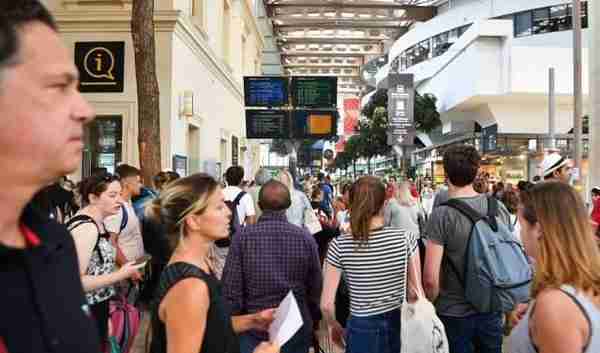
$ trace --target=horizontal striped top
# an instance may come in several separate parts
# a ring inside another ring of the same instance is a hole
[[[385,228],[371,233],[366,245],[361,245],[348,234],[341,235],[333,240],[330,245],[327,256],[327,262],[333,266],[343,271],[349,289],[351,302],[350,311],[353,316],[364,317],[385,313],[399,308],[404,300],[406,289],[406,272],[408,260],[417,250],[417,235],[399,228]]]

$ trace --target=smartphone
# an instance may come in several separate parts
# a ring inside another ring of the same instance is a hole
[[[143,264],[151,260],[152,258],[152,256],[148,254],[146,254],[136,260],[135,259],[134,265],[138,265]]]

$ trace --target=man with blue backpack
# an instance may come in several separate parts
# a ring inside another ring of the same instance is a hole
[[[445,326],[451,353],[501,353],[503,340],[503,314],[511,311],[520,303],[527,302],[532,273],[521,245],[512,235],[509,213],[503,204],[495,198],[477,192],[472,188],[479,169],[481,157],[474,147],[466,145],[456,145],[445,150],[443,162],[448,181],[449,199],[433,210],[425,234],[427,241],[423,278],[426,294],[435,305],[438,314]]]

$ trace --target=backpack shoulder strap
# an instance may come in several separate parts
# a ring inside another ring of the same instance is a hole
[[[485,217],[475,210],[470,206],[464,202],[457,199],[450,199],[439,206],[446,206],[455,209],[465,216],[474,224],[476,223]]]
[[[488,209],[486,222],[488,223],[493,231],[496,232],[498,231],[498,225],[496,217],[498,216],[499,209],[498,200],[494,197],[488,197]]]
[[[100,229],[99,229],[97,224],[96,223],[91,217],[86,215],[81,214],[71,218],[67,221],[65,225],[70,232],[74,229],[81,225],[90,223],[97,227],[99,233],[100,233]]]
[[[122,214],[121,218],[121,222],[119,232],[120,233],[124,230],[128,223],[128,213],[126,208],[123,203],[122,205],[121,203],[121,214]]]
[[[245,191],[241,191],[236,197],[233,201],[233,202],[236,206],[239,205],[239,204],[241,200],[246,194],[246,192]]]
[[[205,282],[209,288],[209,295],[213,293],[214,280],[206,273],[196,266],[182,262],[177,262],[168,266],[163,270],[158,287],[155,302],[156,308],[172,287],[182,280],[191,277],[197,278]]]

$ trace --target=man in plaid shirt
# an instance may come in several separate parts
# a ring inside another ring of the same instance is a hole
[[[290,192],[281,182],[271,180],[262,187],[259,194],[259,206],[264,211],[257,224],[247,226],[233,237],[222,278],[224,295],[231,305],[232,315],[255,313],[265,309],[277,307],[290,290],[295,294],[305,324],[292,339],[282,347],[281,353],[307,353],[312,343],[313,333],[317,326],[321,316],[319,306],[322,284],[321,266],[315,240],[306,230],[288,222],[284,211],[291,206]],[[267,333],[251,331],[240,336],[241,353],[251,353],[260,342],[268,340]]]

